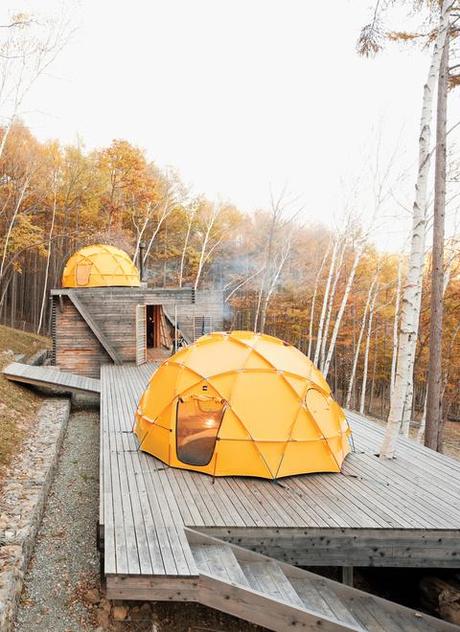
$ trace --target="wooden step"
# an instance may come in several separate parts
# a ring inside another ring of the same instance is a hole
[[[362,626],[351,613],[347,605],[345,605],[344,600],[340,598],[333,588],[331,583],[319,575],[317,578],[313,578],[309,577],[302,580],[318,591],[327,603],[332,612],[332,616],[336,619],[360,627]],[[309,601],[304,601],[306,607],[310,607],[308,605]]]
[[[195,531],[185,529],[201,577],[199,601],[203,603],[278,632],[284,632],[288,629],[322,630],[328,632],[450,632],[460,629],[453,625],[321,576]]]
[[[251,562],[241,561],[240,565],[248,581],[250,587],[275,599],[286,602],[298,608],[304,609],[304,605],[301,599],[292,585],[279,566],[275,561],[272,562],[264,561]]]
[[[242,570],[232,550],[229,546],[223,544],[221,545],[192,545],[191,548],[197,566],[200,571],[213,575],[221,579],[245,586],[249,585],[247,579]]]

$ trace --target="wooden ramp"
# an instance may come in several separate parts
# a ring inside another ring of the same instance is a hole
[[[329,632],[343,631],[402,632],[437,632],[458,630],[458,627],[386,600],[301,569],[187,529],[186,533],[199,571],[199,578],[196,584],[196,601],[273,630],[283,632],[289,629],[321,630]]]
[[[360,592],[289,566],[411,566],[460,568],[460,463],[405,440],[401,442],[396,461],[383,462],[376,458],[382,430],[373,423],[356,414],[349,414],[356,450],[346,458],[342,473],[303,475],[274,480],[232,477],[215,478],[187,470],[172,469],[152,456],[138,450],[137,440],[132,430],[137,403],[156,365],[103,365],[101,373],[100,543],[109,599],[170,600],[194,600],[278,630],[289,629],[289,621],[299,621],[299,629],[396,631],[409,630],[455,630],[454,626],[419,615]],[[324,587],[320,602],[312,587]],[[348,613],[338,619],[345,601]],[[285,598],[290,593],[296,604]]]
[[[35,366],[14,362],[3,369],[3,374],[7,379],[18,382],[40,386],[61,388],[67,391],[79,393],[100,393],[100,380],[59,371],[51,367]]]

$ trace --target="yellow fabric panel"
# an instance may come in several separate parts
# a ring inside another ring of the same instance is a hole
[[[303,400],[310,385],[304,378],[296,376],[283,373],[283,378],[297,394],[299,399]]]
[[[251,350],[246,350],[250,352],[249,353],[243,367],[241,367],[245,370],[256,369],[263,369],[268,370],[272,368],[272,366],[268,360],[258,354],[258,353]]]
[[[240,476],[252,476],[266,478],[272,478],[271,474],[252,441],[241,441],[219,440],[217,447],[217,459],[215,476],[229,476],[233,475]]]
[[[121,286],[138,287],[140,283],[139,272],[127,253],[110,245],[99,244],[82,248],[69,258],[63,271],[62,282],[62,287],[90,287]]]
[[[291,439],[294,441],[316,441],[321,439],[322,435],[316,424],[314,423],[310,414],[306,409],[302,407],[299,410],[291,432]]]
[[[243,440],[253,441],[247,429],[238,418],[230,407],[227,407],[223,417],[222,423],[218,435],[219,439],[239,440],[239,441]]]
[[[208,383],[215,388],[217,392],[219,392],[222,397],[228,401],[230,400],[234,385],[238,377],[237,373],[232,372],[230,373],[225,373],[221,375],[217,375],[209,378]]]
[[[309,359],[297,349],[280,341],[275,342],[268,337],[261,337],[254,348],[265,358],[269,361],[272,366],[279,370],[289,371],[300,376],[306,376],[309,368]]]
[[[150,386],[146,391],[143,396],[140,403],[140,407],[145,415],[152,419],[156,419],[171,402],[174,398],[176,377],[181,368],[171,364],[162,364],[161,371],[157,370],[152,377],[150,382]]]
[[[279,477],[302,473],[319,472],[335,472],[340,470],[340,467],[324,441],[316,442],[289,442],[286,447],[285,453],[278,474]],[[341,460],[338,460],[339,465]]]
[[[308,410],[322,433],[326,438],[337,434],[337,432],[340,427],[340,419],[337,418],[336,412],[330,405],[331,399],[326,397],[316,389],[309,389],[305,399]]]
[[[256,446],[268,468],[270,471],[273,478],[277,477],[278,470],[284,455],[287,443],[285,442],[263,442],[257,441]]]
[[[289,430],[301,403],[292,393],[277,373],[241,373],[235,383],[231,397],[230,406],[249,430],[255,440],[287,440]]]
[[[309,368],[307,378],[314,384],[327,394],[331,394],[331,390],[329,386],[321,372],[311,363]]]
[[[227,338],[223,337],[222,339],[215,341],[211,340],[204,342],[198,347],[192,347],[192,350],[186,361],[186,365],[200,374],[206,377],[215,375],[234,370],[236,366],[242,366],[247,358],[248,354],[248,349],[243,346],[236,344]]]
[[[170,453],[171,451],[169,442],[171,433],[167,430],[155,424],[151,424],[151,428],[142,444],[142,450],[143,450],[152,454],[167,464],[170,459]]]
[[[178,367],[176,375],[176,382],[174,386],[174,395],[179,395],[198,385],[203,381],[201,376],[192,371],[186,366]],[[161,380],[161,374],[160,377]]]

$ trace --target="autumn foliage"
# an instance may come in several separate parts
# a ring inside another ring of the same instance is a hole
[[[302,224],[289,214],[273,219],[273,208],[245,215],[230,203],[213,201],[192,194],[172,169],[164,170],[148,160],[143,151],[124,140],[114,140],[109,147],[90,152],[77,145],[63,147],[56,142],[40,143],[23,124],[15,124],[9,135],[0,163],[0,318],[3,323],[39,333],[48,333],[50,319],[48,289],[58,286],[65,260],[76,250],[86,244],[103,241],[125,249],[136,261],[141,241],[145,244],[144,261],[149,283],[159,286],[187,286],[221,288],[226,299],[228,329],[253,329],[258,306],[267,310],[260,322],[266,333],[274,334],[313,354],[329,266],[327,257],[320,275],[318,270],[333,239],[341,239],[342,262],[334,277],[335,292],[327,306],[329,312],[328,337],[329,342],[359,242],[348,235],[334,235],[322,225]],[[351,404],[358,407],[363,381],[366,340],[369,336],[365,408],[381,418],[388,412],[393,345],[399,253],[380,253],[371,243],[365,243],[335,342],[328,378],[339,400],[345,400],[361,324],[373,279],[379,275],[371,329],[362,338]],[[444,364],[445,410],[451,417],[460,415],[457,390],[460,376],[459,339],[460,258],[458,244],[453,239],[448,245],[449,282],[445,292]],[[429,290],[426,282],[416,363],[415,414],[421,416],[425,395],[429,317]],[[310,336],[313,292],[317,280],[317,295]],[[268,261],[267,245],[271,231],[274,235]]]

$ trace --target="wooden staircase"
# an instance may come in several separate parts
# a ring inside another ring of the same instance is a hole
[[[197,601],[275,631],[298,630],[320,630],[324,632],[351,631],[360,632],[439,632],[459,630],[459,627],[312,573],[191,530],[186,528],[186,533],[199,574]]]

